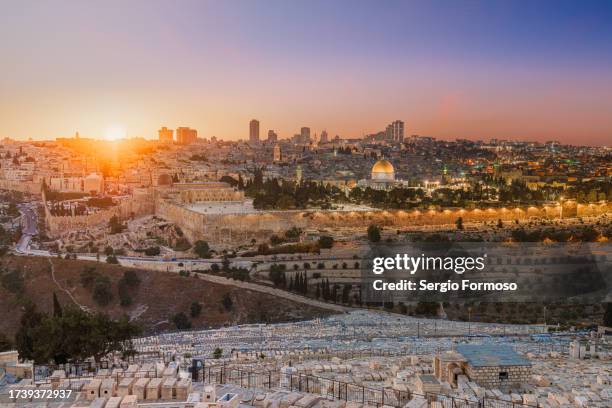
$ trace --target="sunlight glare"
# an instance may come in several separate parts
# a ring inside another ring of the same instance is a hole
[[[122,125],[115,125],[111,126],[106,129],[105,138],[110,141],[123,139],[126,138],[127,134],[126,128]]]

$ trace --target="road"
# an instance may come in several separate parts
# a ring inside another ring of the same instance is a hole
[[[38,220],[35,205],[29,204],[18,204],[18,209],[21,214],[22,235],[16,246],[15,250],[20,253],[28,253],[30,250],[30,244],[33,237],[38,234]]]

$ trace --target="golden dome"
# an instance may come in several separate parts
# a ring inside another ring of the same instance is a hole
[[[372,173],[394,173],[394,168],[392,164],[388,161],[384,159],[380,159],[382,160],[377,161],[372,168]]]
[[[372,168],[371,173],[371,180],[378,182],[393,182],[395,179],[394,167],[389,161],[382,159],[377,161]]]

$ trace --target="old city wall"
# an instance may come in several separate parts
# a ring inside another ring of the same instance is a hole
[[[552,219],[575,217],[593,216],[612,212],[610,203],[589,204],[589,205],[564,204],[563,209],[559,206],[513,208],[465,209],[455,209],[420,211],[344,211],[267,211],[262,213],[217,215],[202,214],[174,204],[165,200],[159,200],[156,207],[156,214],[181,226],[190,240],[203,239],[215,242],[245,242],[254,238],[266,237],[270,234],[284,231],[294,226],[304,229],[364,228],[368,225],[375,224],[387,227],[398,227],[454,224],[460,216],[464,222],[495,222],[499,219],[506,221],[537,219],[541,218]]]
[[[41,194],[41,184],[39,183],[9,180],[0,180],[0,189],[5,190],[10,190],[15,191],[32,194]]]
[[[132,198],[123,200],[116,206],[96,212],[92,214],[70,216],[60,216],[52,215],[45,201],[45,222],[50,236],[58,236],[76,229],[84,229],[108,223],[114,215],[123,220],[148,214],[153,214],[154,209],[154,205],[150,195],[142,195],[134,195]]]
[[[294,226],[305,229],[344,228],[358,228],[373,224],[389,227],[423,226],[453,224],[460,216],[465,222],[502,221],[524,220],[535,218],[556,219],[560,218],[593,216],[612,212],[610,203],[588,204],[564,204],[562,211],[561,206],[527,207],[521,208],[455,209],[420,211],[388,211],[384,210],[362,211],[271,211],[259,213],[218,215],[202,214],[176,204],[169,200],[161,199],[153,200],[150,195],[142,194],[124,202],[118,206],[89,215],[73,216],[52,216],[47,209],[47,224],[52,236],[72,229],[87,228],[107,222],[114,214],[122,219],[154,213],[180,226],[190,240],[204,239],[219,242],[241,242],[284,231]]]

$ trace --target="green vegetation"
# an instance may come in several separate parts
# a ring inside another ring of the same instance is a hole
[[[94,267],[86,266],[80,274],[80,281],[82,286],[92,292],[92,298],[99,306],[107,306],[113,300],[112,287],[110,278],[96,271]]]
[[[171,319],[175,326],[178,330],[187,330],[192,328],[192,325],[189,319],[185,313],[181,312],[180,312],[176,314]]]
[[[303,243],[296,243],[288,244],[280,246],[272,247],[265,243],[259,245],[256,252],[246,252],[243,256],[268,255],[288,253],[318,253],[320,249],[318,243],[311,243],[305,242]]]
[[[502,178],[484,176],[482,180],[475,181],[466,189],[453,189],[442,186],[429,197],[417,181],[412,181],[412,188],[395,188],[388,191],[357,187],[351,190],[348,197],[338,188],[309,180],[301,181],[298,185],[294,182],[275,179],[264,180],[262,170],[255,170],[253,179],[248,181],[243,189],[238,181],[226,176],[228,182],[232,185],[245,190],[246,195],[254,199],[254,206],[259,209],[280,209],[331,208],[331,204],[348,202],[380,208],[397,209],[427,208],[431,206],[452,207],[464,207],[470,204],[492,201],[504,204],[535,204],[550,201],[558,201],[562,191],[566,198],[573,198],[582,203],[591,203],[603,200],[612,200],[612,183],[605,181],[595,181],[569,186],[565,191],[560,187],[543,187],[532,191],[524,181],[514,180],[509,184]]]
[[[375,225],[370,225],[367,230],[367,234],[368,238],[369,241],[375,243],[379,242],[381,239],[381,231],[379,226]]]
[[[0,270],[0,282],[3,288],[7,290],[7,291],[16,295],[22,295],[25,290],[25,284],[23,275],[21,271],[15,270]]]
[[[0,352],[2,352],[9,351],[14,349],[14,346],[12,342],[2,333],[0,333]]]
[[[462,217],[458,217],[455,222],[456,228],[459,230],[464,230],[463,221]]]
[[[269,279],[273,282],[275,286],[285,287],[287,283],[285,271],[286,271],[286,266],[283,264],[271,264],[269,272]]]
[[[293,276],[291,276],[289,280],[288,289],[295,292],[306,295],[308,292],[308,280],[306,272],[303,273],[299,272]]]
[[[202,304],[199,302],[195,301],[193,302],[192,303],[190,309],[190,316],[193,318],[200,316],[202,309]]]
[[[115,351],[119,352],[128,353],[133,350],[131,339],[141,333],[141,328],[131,323],[126,316],[116,321],[101,313],[89,314],[77,308],[68,308],[64,310],[61,316],[50,316],[37,311],[33,304],[28,303],[21,319],[21,324],[16,336],[16,345],[21,358],[30,359],[39,364],[53,362],[57,364],[68,362],[83,361],[92,356],[97,362],[107,354]]]
[[[145,255],[150,256],[158,256],[160,253],[160,248],[159,246],[155,246],[153,247],[149,247],[144,250]]]
[[[194,249],[195,254],[200,258],[206,259],[211,257],[210,248],[207,242],[205,241],[199,240],[195,242]]]
[[[113,299],[112,288],[110,280],[107,276],[102,275],[98,275],[94,282],[92,294],[93,299],[98,305],[103,306],[107,306]]]
[[[119,281],[117,287],[121,306],[126,307],[132,304],[132,294],[136,292],[141,282],[135,271],[131,270],[125,270],[123,277]]]
[[[605,304],[605,309],[603,321],[603,325],[607,327],[612,327],[612,303],[610,302],[609,302]]]
[[[223,306],[226,311],[230,311],[231,310],[233,306],[233,302],[229,293],[225,293],[221,301],[221,302]]]
[[[55,292],[53,292],[53,316],[56,317],[61,317],[63,314],[63,310]]]
[[[256,209],[288,209],[317,207],[328,208],[331,201],[346,201],[346,197],[342,191],[337,187],[311,181],[303,181],[298,184],[292,181],[273,179],[268,179],[264,180],[262,169],[256,169],[252,180],[248,180],[244,188],[246,195],[253,198],[253,204]]]
[[[333,247],[334,241],[333,237],[324,235],[319,238],[318,243],[319,247],[323,249],[328,249]]]
[[[222,349],[218,347],[214,349],[213,354],[213,358],[216,359],[220,359],[223,355],[223,349]]]

